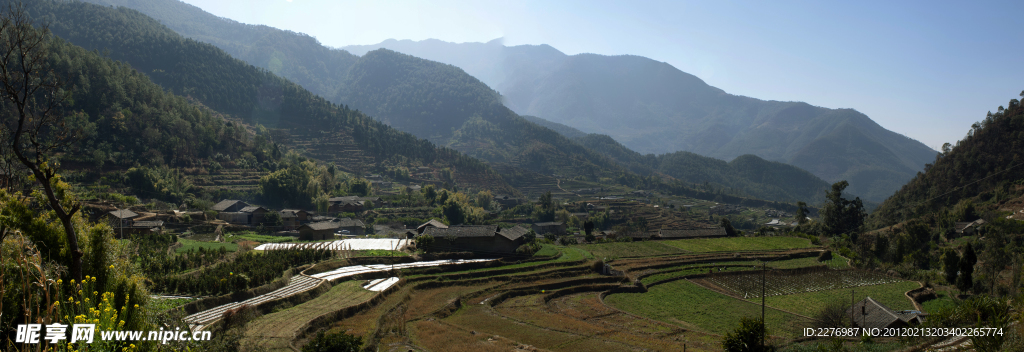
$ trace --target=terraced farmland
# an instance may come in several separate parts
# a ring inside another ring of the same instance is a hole
[[[849,306],[851,297],[851,289],[854,294],[852,298],[857,302],[868,296],[894,310],[910,310],[914,309],[913,303],[904,295],[907,291],[921,287],[917,282],[907,281],[899,281],[891,283],[869,286],[821,291],[766,297],[766,305],[806,316],[813,316],[824,306],[837,300]],[[760,303],[759,299],[755,299],[756,303]]]
[[[798,272],[773,270],[765,273],[762,281],[762,272],[754,270],[745,272],[734,273],[712,274],[693,281],[699,284],[710,287],[723,289],[734,295],[742,297],[761,297],[762,286],[767,297],[801,293],[833,290],[857,287],[887,284],[904,281],[877,272],[858,270],[837,270],[821,269]]]
[[[247,326],[247,331],[241,345],[249,350],[259,347],[272,351],[279,350],[283,351],[290,350],[289,345],[304,326],[315,318],[320,316],[368,301],[378,293],[363,288],[364,281],[360,280],[347,281],[334,286],[327,292],[313,299],[290,308],[266,315],[250,322]]]

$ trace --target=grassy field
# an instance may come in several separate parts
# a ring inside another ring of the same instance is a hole
[[[409,256],[409,253],[404,252],[400,251],[382,250],[356,250],[354,256],[359,257],[378,257],[401,256]]]
[[[650,284],[659,281],[672,278],[704,273],[708,272],[709,268],[703,267],[701,266],[711,265],[713,264],[687,264],[676,267],[661,269],[662,273],[656,274],[646,277],[641,280],[644,284]],[[754,261],[737,261],[735,262],[728,262],[714,263],[714,265],[751,265],[751,267],[724,267],[722,271],[757,270],[752,267],[756,262]]]
[[[791,237],[779,236],[777,237],[736,237],[680,240],[668,241],[662,241],[667,245],[675,247],[685,251],[701,253],[712,252],[745,251],[776,250],[809,248],[816,247],[807,239],[796,237]]]
[[[183,253],[192,250],[198,251],[201,247],[207,250],[217,250],[223,246],[229,252],[237,251],[237,244],[228,242],[221,243],[219,242],[206,242],[187,239],[179,238],[179,242],[184,245],[176,250],[177,253]]]
[[[244,232],[231,233],[226,236],[226,240],[234,242],[245,240],[263,243],[274,243],[291,242],[296,240],[296,237],[284,236],[279,236],[261,235],[251,231],[242,231]]]
[[[669,241],[657,240],[630,242],[615,242],[573,246],[588,251],[598,258],[610,258],[652,256],[688,253],[697,253],[743,251],[774,250],[809,248],[816,247],[806,239],[795,237],[778,237],[738,237],[674,240]]]
[[[616,242],[593,244],[579,245],[573,247],[582,249],[591,253],[598,258],[607,258],[609,259],[621,257],[649,256],[675,254],[685,253],[684,251],[672,246],[666,245],[667,241],[642,241],[638,242]]]
[[[938,298],[921,303],[923,310],[928,313],[934,313],[938,312],[943,309],[956,307],[956,303],[951,296],[949,291],[938,291],[937,289],[936,294]]]
[[[353,280],[344,282],[334,286],[327,292],[313,299],[298,305],[263,316],[247,324],[246,335],[241,345],[259,346],[272,350],[287,350],[293,336],[304,324],[321,315],[364,302],[372,298],[377,292],[369,291],[362,288],[363,280]]]
[[[849,266],[846,258],[836,255],[832,259],[824,262],[819,262],[816,257],[802,258],[768,262],[768,266],[777,269],[786,269],[806,267],[822,265],[827,265],[833,269],[842,269],[849,268]]]
[[[610,295],[605,298],[606,303],[620,309],[642,316],[692,329],[696,329],[717,334],[724,334],[735,329],[741,317],[759,317],[762,309],[759,305],[726,296],[685,280],[680,280],[652,287],[647,293],[623,293]],[[797,316],[768,309],[766,317],[770,335],[791,337],[797,335],[804,319]]]
[[[814,316],[821,308],[835,300],[840,300],[848,306],[851,298],[851,289],[832,290],[766,297],[766,302],[768,306],[807,316]],[[893,310],[910,310],[915,308],[912,303],[903,293],[921,286],[916,282],[904,281],[896,283],[858,287],[853,289],[855,301],[860,301],[866,297],[870,297]]]
[[[550,244],[544,244],[540,250],[536,252],[533,256],[538,257],[545,257],[558,255],[559,251],[557,246]]]

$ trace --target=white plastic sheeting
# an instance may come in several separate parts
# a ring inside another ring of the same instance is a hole
[[[303,248],[312,249],[343,250],[390,250],[401,249],[408,244],[408,240],[402,239],[345,239],[335,241],[323,242],[301,243],[268,243],[257,246],[254,250],[277,250]]]
[[[472,259],[468,260],[460,259],[452,259],[448,260],[426,261],[420,262],[404,263],[391,265],[383,264],[359,265],[343,267],[333,270],[317,274],[311,275],[312,277],[325,280],[332,280],[344,277],[352,276],[365,273],[404,269],[406,268],[425,267],[480,262],[491,261],[496,259]]]
[[[373,280],[362,288],[378,292],[386,290],[392,286],[399,281],[399,277],[391,277],[386,279],[379,279]]]

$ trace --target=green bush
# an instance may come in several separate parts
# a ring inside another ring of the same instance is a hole
[[[319,331],[315,338],[302,348],[301,352],[358,352],[362,345],[362,338],[344,333],[325,334],[323,331]]]

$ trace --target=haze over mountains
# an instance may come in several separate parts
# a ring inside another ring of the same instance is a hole
[[[380,47],[458,66],[503,94],[506,105],[521,114],[535,116],[592,133],[608,134],[631,149],[643,153],[662,153],[686,151],[727,160],[746,154],[753,154],[769,160],[780,161],[803,168],[828,181],[849,180],[851,192],[872,200],[881,200],[890,195],[932,160],[936,152],[919,142],[883,128],[866,116],[852,109],[827,109],[800,102],[766,101],[729,94],[667,64],[639,56],[566,55],[548,45],[526,45],[506,47],[498,39],[487,43],[449,43],[437,40],[390,40],[374,45],[343,47],[357,56]]]
[[[627,148],[645,153],[683,151],[729,160],[745,154],[800,167],[827,181],[850,180],[849,192],[877,202],[887,197],[934,157],[935,152],[918,142],[887,130],[856,111],[819,108],[803,103],[766,101],[730,95],[664,63],[636,56],[566,55],[546,45],[506,47],[499,42],[455,44],[432,40],[418,42],[389,40],[378,45],[346,48],[365,57],[325,47],[307,35],[219,18],[191,5],[171,0],[91,0],[96,3],[132,7],[154,17],[182,35],[214,44],[237,58],[280,75],[333,102],[355,107],[398,129],[486,160],[524,166],[556,163],[559,167],[531,167],[537,173],[578,168],[584,176],[611,167],[595,151],[634,171],[649,170],[694,183],[713,182],[728,188],[732,181],[687,178],[694,173],[670,172],[711,162],[683,163],[676,157],[654,159],[675,160],[676,166],[624,161],[591,146],[580,148],[584,141],[554,138],[500,105],[580,130],[608,134]],[[414,58],[378,50],[366,55],[369,49],[384,47],[419,57]],[[819,182],[814,182],[814,191],[786,192],[820,195]],[[740,193],[764,196],[746,186]],[[435,65],[423,58],[457,66]],[[695,162],[695,154],[683,159]],[[772,187],[793,188],[790,184]]]
[[[668,158],[666,164],[624,160],[620,156],[638,157],[642,155],[629,151],[616,157],[592,150],[553,131],[523,119],[502,105],[499,94],[459,68],[385,50],[358,57],[341,50],[326,49],[307,35],[260,26],[247,25],[214,16],[196,7],[172,0],[95,0],[103,5],[122,5],[142,11],[183,35],[214,44],[235,57],[281,75],[334,102],[358,109],[401,130],[496,164],[508,164],[520,170],[503,169],[506,177],[514,186],[520,178],[528,183],[536,177],[521,173],[523,169],[542,174],[556,173],[564,177],[582,176],[594,181],[601,177],[620,177],[627,169],[648,176],[669,176],[689,184],[702,185],[703,189],[780,201],[805,200],[812,204],[820,202],[827,183],[812,176],[813,182],[792,182],[766,177],[760,174],[791,174],[795,170],[806,173],[791,166],[777,163],[760,163],[750,164],[777,169],[740,173],[729,170],[727,163],[690,153],[684,158]],[[605,150],[626,149],[620,145]],[[767,179],[774,180],[777,184],[762,183]]]

